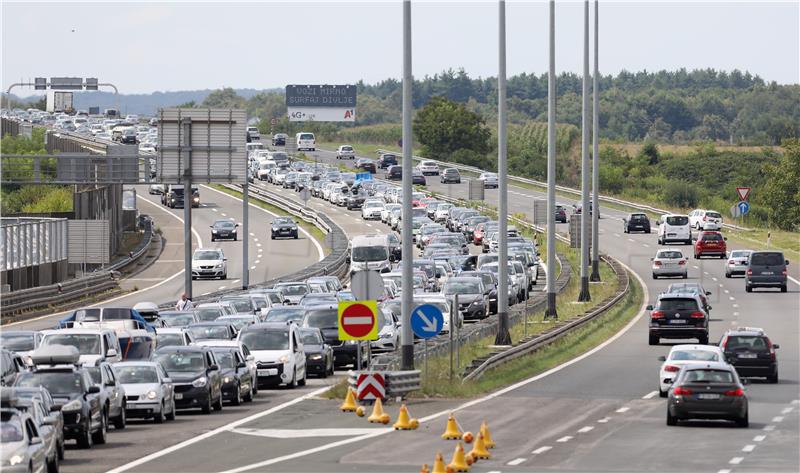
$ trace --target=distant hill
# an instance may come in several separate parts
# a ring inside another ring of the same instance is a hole
[[[120,94],[118,98],[121,112],[126,113],[151,116],[156,114],[159,108],[172,107],[192,101],[199,104],[215,89],[166,92],[156,92],[149,94]],[[81,92],[75,91],[74,96],[74,105],[76,109],[86,109],[97,106],[101,109],[114,108],[118,105],[114,93],[105,91]],[[248,99],[262,92],[282,92],[284,89],[235,89],[237,95]],[[41,96],[15,97],[12,94],[11,98],[24,102],[35,102],[40,100]]]

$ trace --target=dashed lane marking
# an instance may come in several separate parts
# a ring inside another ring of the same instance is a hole
[[[784,417],[782,416],[775,416],[777,417],[773,417],[772,422],[779,423],[783,421],[784,419]]]
[[[695,269],[699,269],[699,267],[695,265],[693,265],[692,268]]]
[[[206,293],[202,293],[201,296],[204,296],[209,294],[212,292],[204,292]]]
[[[564,443],[567,442],[573,438],[572,436],[565,436],[556,440],[556,442],[560,443]]]
[[[781,412],[781,414],[788,414],[792,412],[793,411],[793,407],[786,407],[788,408],[784,408]]]
[[[600,423],[608,423],[611,418],[607,417],[604,417],[604,418],[598,420],[597,422]]]
[[[251,266],[250,268],[251,270],[255,270],[256,268],[255,264],[254,266]]]
[[[587,433],[594,429],[594,426],[585,426],[583,427],[576,432],[580,433]]]
[[[218,212],[219,211],[215,208],[212,208],[213,213],[214,212]]]
[[[228,286],[223,285],[221,286],[219,286],[218,289],[221,290],[227,287]]]
[[[249,235],[254,237],[255,235],[255,233],[251,232],[250,231]]]
[[[635,240],[631,238],[628,238],[628,241],[633,242],[635,242]]]
[[[712,277],[713,282],[714,281],[715,281],[719,280],[715,277]]]
[[[616,237],[620,237],[620,234],[616,233],[614,233],[615,238]]]
[[[752,444],[747,444],[749,445],[745,445],[742,449],[742,452],[749,453],[753,451],[755,449],[756,445]]]
[[[642,399],[650,399],[658,395],[658,391],[651,391],[651,392],[643,396],[642,395]]]
[[[763,428],[764,431],[771,431],[775,430],[776,425],[768,425]]]
[[[730,292],[729,290],[725,289],[724,292],[725,294],[729,294]]]
[[[622,407],[618,409],[614,412],[620,413],[623,413],[628,411],[631,408],[627,407]]]
[[[538,455],[544,453],[553,448],[550,446],[543,446],[539,448],[533,451],[532,450],[532,454]]]
[[[643,246],[647,248],[651,247],[650,246],[649,244],[644,243]]]
[[[732,471],[729,469],[722,469],[717,472],[718,473],[729,473]]]
[[[733,457],[729,462],[729,464],[736,465],[740,464],[742,462],[744,458],[742,457]]]
[[[766,437],[766,435],[758,435],[753,438],[753,441],[758,442],[762,442]]]
[[[509,466],[517,466],[526,461],[526,458],[517,458],[515,459],[510,461],[506,463]]]
[[[226,213],[221,213],[221,216],[226,217],[227,216]]]

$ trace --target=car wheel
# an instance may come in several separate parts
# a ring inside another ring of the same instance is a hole
[[[196,280],[198,278],[196,276],[192,276],[191,278],[192,280]]]
[[[663,390],[659,387],[659,396],[662,398],[666,398],[668,396],[668,392]]]
[[[273,235],[271,235],[271,240],[275,240],[275,236]]]
[[[750,284],[746,284],[745,290],[747,291],[745,292],[751,293],[752,291],[752,286]]]
[[[686,279],[688,278],[688,274],[686,273],[685,273],[682,275],[682,279]]]
[[[215,237],[212,236],[211,241],[214,242],[216,241]]]
[[[749,410],[747,413],[746,411],[744,416],[735,420],[737,427],[745,428],[749,427]]]
[[[782,293],[786,293],[787,291],[787,284],[786,286],[785,284],[780,287],[780,290]]]
[[[250,387],[247,393],[242,399],[246,402],[252,402],[254,398],[255,393],[254,390],[254,384],[251,380]]]
[[[677,417],[671,415],[668,408],[667,415],[666,424],[669,426],[676,426],[678,422],[678,421]]]
[[[294,235],[294,239],[298,239],[299,236],[298,233],[295,233]]]
[[[237,385],[236,392],[234,397],[231,402],[232,405],[237,406],[241,405],[242,402],[241,385]]]
[[[212,407],[211,395],[210,392],[206,403],[204,406],[201,407],[201,409],[203,414],[210,414]]]
[[[709,340],[709,338],[708,334],[706,334],[698,337],[698,340],[699,344],[703,345],[707,345]]]
[[[653,278],[654,279],[658,279],[658,277],[654,272],[652,276]]]
[[[166,416],[167,420],[174,421],[176,418],[176,408],[174,400],[174,398],[171,403],[171,407],[169,412]]]
[[[227,273],[223,273],[223,274],[220,279],[222,280],[226,280],[227,278]]]
[[[213,409],[216,411],[221,411],[223,407],[223,400],[221,390],[218,399],[218,401],[213,405]]]
[[[304,372],[304,375],[302,379],[298,381],[298,385],[301,386],[305,386],[306,384],[307,376],[307,372]]]
[[[725,274],[726,279],[727,278],[731,278],[731,274],[727,272]]]
[[[58,451],[58,456],[59,460],[64,460],[65,447],[63,439],[58,445],[57,449]]]
[[[50,473],[59,473],[59,460],[58,455],[55,451],[53,456],[52,461],[46,461],[47,465],[47,472]]]
[[[84,430],[80,438],[77,439],[77,443],[79,448],[83,449],[87,449],[91,448],[93,441],[92,443],[91,426],[91,422],[88,418],[85,427],[84,425]]]
[[[767,382],[771,384],[777,384],[779,380],[779,379],[778,375],[777,370],[774,374],[767,377]]]
[[[121,430],[126,428],[126,422],[127,424],[125,405],[123,405],[121,409],[121,413],[120,414],[114,421],[114,426],[116,430]]]
[[[104,410],[101,417],[101,424],[100,429],[96,432],[92,434],[92,439],[95,444],[103,445],[107,442],[107,428],[108,416],[107,411]]]
[[[164,423],[166,417],[165,414],[166,407],[164,403],[162,402],[158,413],[154,415],[153,420],[154,424],[160,424]]]
[[[297,380],[297,373],[295,369],[291,382],[286,386],[290,389],[295,389],[297,386],[298,385]]]
[[[238,241],[238,236],[234,236],[233,241]]]
[[[649,341],[649,345],[658,345],[660,341],[660,337],[656,335],[650,334],[648,339]]]

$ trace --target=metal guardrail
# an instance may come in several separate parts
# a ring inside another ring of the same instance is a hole
[[[602,195],[597,196],[600,201],[628,207],[645,212],[660,214],[671,214],[671,211],[633,202],[627,201],[618,198]],[[436,162],[440,166],[456,168],[460,171],[464,171],[479,174],[486,171],[476,167],[455,163],[438,161],[417,156],[412,156],[412,160],[419,161],[423,160]],[[517,176],[509,176],[509,180],[516,182],[547,188],[547,183]],[[556,185],[556,190],[562,192],[578,196],[581,196],[581,190]],[[753,229],[725,223],[723,227],[728,229],[742,231],[749,231]],[[397,153],[382,149],[375,150],[379,154],[387,153],[400,155]]]
[[[397,397],[405,398],[408,393],[421,389],[421,370],[409,370],[407,371],[367,371],[364,373],[378,373],[383,375],[385,382],[385,389],[386,399],[391,399]],[[357,385],[357,376],[363,372],[357,371],[349,370],[347,379],[350,386],[355,389]]]
[[[614,294],[584,314],[558,326],[553,329],[531,339],[487,358],[463,378],[462,382],[477,379],[489,370],[514,359],[528,354],[554,342],[568,333],[605,313],[620,301],[628,293],[630,282],[627,272],[617,261],[605,255],[604,260],[611,265],[618,278],[618,287]]]

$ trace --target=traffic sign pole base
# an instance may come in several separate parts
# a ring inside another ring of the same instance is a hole
[[[600,282],[601,280],[599,270],[599,261],[593,259],[592,264],[592,272],[590,276],[590,281],[593,282]]]
[[[507,325],[501,323],[498,328],[498,332],[496,336],[494,344],[497,345],[511,345],[512,343],[510,334],[508,330]],[[505,320],[508,320],[508,313],[498,313],[498,317],[501,321],[505,316]]]
[[[545,312],[544,318],[545,320],[552,319],[558,319],[558,316],[556,306],[556,293],[552,292],[547,292],[547,308]]]
[[[579,295],[578,302],[587,302],[591,301],[591,298],[589,290],[589,277],[581,277],[581,291]]]

